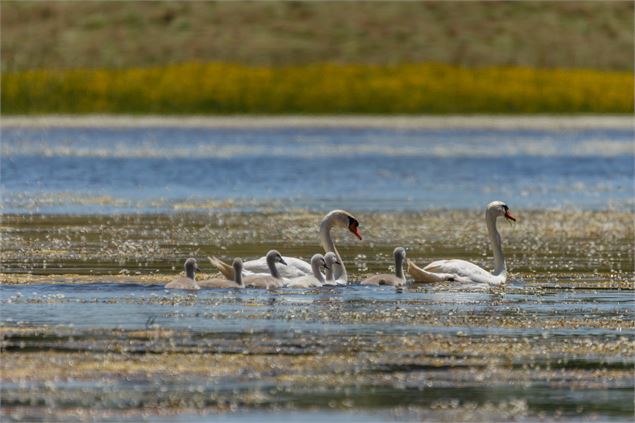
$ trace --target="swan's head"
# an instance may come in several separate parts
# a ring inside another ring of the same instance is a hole
[[[239,258],[234,258],[233,263],[232,261],[232,266],[234,270],[235,274],[242,274],[243,264],[242,260]]]
[[[324,259],[326,264],[325,267],[328,269],[332,269],[333,264],[337,264],[341,265],[341,263],[334,252],[329,252],[324,255]]]
[[[359,222],[353,215],[348,212],[344,210],[333,210],[327,214],[323,220],[323,222],[330,221],[336,226],[348,229],[352,233],[360,240],[362,240],[362,236],[359,229]]]
[[[282,257],[280,253],[276,250],[270,250],[267,254],[266,256],[275,263],[280,263],[284,265],[288,265],[287,264]]]
[[[195,258],[188,258],[185,262],[184,266],[186,274],[194,274],[194,272],[200,271],[197,262]]]
[[[402,247],[397,247],[396,249],[395,247],[393,254],[395,259],[401,259],[401,261],[405,260],[406,256],[406,250]]]
[[[311,264],[318,269],[323,268],[328,268],[324,257],[320,254],[316,254],[312,256],[311,260]]]
[[[488,205],[487,210],[488,213],[493,213],[497,217],[503,216],[509,221],[516,221],[515,217],[513,217],[508,206],[504,202],[500,201],[493,201]]]

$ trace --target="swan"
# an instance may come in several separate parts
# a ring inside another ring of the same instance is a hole
[[[184,264],[185,271],[186,273],[186,277],[179,277],[165,285],[165,288],[170,289],[179,289],[196,290],[201,289],[197,283],[194,279],[195,272],[200,270],[197,264],[196,259],[192,258],[188,258]]]
[[[287,287],[298,288],[321,287],[326,282],[320,270],[323,267],[328,269],[328,267],[324,257],[320,254],[314,254],[311,259],[311,263],[313,274],[302,276],[288,280],[286,284]]]
[[[346,285],[348,280],[345,266],[341,257],[330,234],[330,230],[335,226],[348,229],[352,233],[360,240],[362,240],[362,236],[359,230],[359,224],[358,220],[345,210],[333,210],[324,217],[320,225],[320,243],[326,254],[331,252],[336,256],[337,260],[330,269],[333,273],[333,278],[337,285]]]
[[[402,247],[398,247],[392,252],[395,260],[395,274],[380,274],[374,275],[362,281],[360,285],[381,285],[402,286],[406,284],[406,280],[403,273],[403,263],[406,257],[406,250]]]
[[[235,276],[234,280],[230,280],[223,278],[213,278],[197,282],[201,288],[235,288],[240,289],[245,287],[241,271],[242,264],[242,260],[239,258],[235,258],[233,261],[232,266]]]
[[[268,289],[282,287],[285,281],[281,276],[279,271],[276,266],[276,263],[280,263],[286,266],[287,264],[279,252],[275,250],[270,250],[266,256],[266,260],[269,272],[268,274],[264,274],[260,273],[247,275],[243,277],[243,281],[246,287],[263,288]],[[240,271],[242,272],[243,265],[241,261]]]
[[[452,281],[476,283],[501,284],[506,282],[507,276],[507,271],[501,244],[501,238],[496,226],[496,219],[501,216],[505,218],[509,221],[517,221],[511,214],[508,206],[503,201],[494,201],[489,204],[486,209],[485,218],[493,251],[495,268],[493,272],[491,273],[469,262],[457,259],[447,260],[440,260],[432,262],[422,269],[415,265],[411,260],[407,260],[408,268],[408,273],[413,276],[416,282],[433,282]]]
[[[359,221],[352,215],[348,212],[343,210],[333,210],[325,215],[320,224],[319,235],[321,245],[325,252],[334,252],[338,258],[339,264],[336,265],[334,271],[334,278],[341,284],[346,284],[347,280],[346,269],[331,237],[330,231],[334,227],[346,228],[360,240],[362,240],[362,236],[359,230]],[[312,275],[312,268],[310,264],[303,260],[296,258],[283,256],[283,258],[288,265],[283,268],[279,269],[280,276],[289,279],[301,276]],[[248,261],[243,264],[244,274],[270,273],[265,256],[258,259]],[[214,266],[229,279],[233,279],[233,272],[232,268],[221,260],[215,257],[208,257],[210,263]]]

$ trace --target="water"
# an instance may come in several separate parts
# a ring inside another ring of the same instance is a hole
[[[491,199],[506,199],[516,208],[561,208],[566,206],[584,209],[633,208],[634,200],[633,174],[634,170],[633,129],[623,128],[551,130],[525,129],[447,129],[273,128],[239,129],[141,127],[137,128],[39,128],[5,127],[2,132],[2,156],[3,206],[6,213],[62,213],[171,212],[177,210],[232,209],[246,211],[295,207],[323,211],[335,208],[371,211],[396,211],[447,208],[455,209],[480,208]]]
[[[464,127],[406,128],[343,126],[325,127],[248,126],[241,128],[141,125],[115,127],[97,124],[93,126],[3,126],[0,169],[3,207],[0,300],[2,420],[159,421],[323,421],[328,419],[354,421],[525,421],[564,420],[631,421],[633,414],[635,331],[633,320],[634,169],[633,130],[627,126]],[[421,264],[440,258],[461,258],[492,268],[482,209],[492,199],[506,200],[519,220],[515,226],[498,223],[511,277],[502,287],[446,284],[405,288],[351,286],[320,289],[166,291],[162,286],[181,270],[185,257],[197,257],[204,273],[213,273],[206,256],[256,258],[273,246],[287,255],[305,258],[320,250],[316,226],[326,210],[348,208],[360,220],[364,242],[337,230],[333,232],[353,283],[372,273],[390,271],[392,248],[406,246],[408,257]]]
[[[151,407],[170,409],[175,402],[186,408],[222,410],[224,401],[238,401],[240,413],[225,416],[237,421],[291,419],[294,412],[266,412],[273,406],[307,409],[318,420],[331,414],[334,418],[350,420],[354,409],[368,417],[370,408],[379,410],[372,418],[380,421],[419,418],[447,418],[450,411],[459,419],[523,419],[557,415],[566,420],[584,416],[619,421],[632,416],[632,353],[635,328],[622,320],[635,311],[633,299],[619,290],[546,291],[511,282],[504,290],[474,290],[467,286],[412,287],[400,292],[388,287],[354,287],[306,290],[205,290],[195,293],[171,292],[158,285],[99,283],[85,285],[0,285],[5,352],[36,355],[39,364],[48,368],[27,385],[15,381],[4,385],[4,405],[19,410],[27,395],[32,404],[44,401],[62,416],[73,412],[78,404],[128,412]],[[63,364],[66,358],[84,363],[84,370]],[[51,371],[66,375],[51,382],[44,382]],[[181,357],[180,370],[173,369],[177,364],[169,357]],[[93,376],[86,372],[90,367],[99,372]],[[488,377],[487,389],[482,386],[483,378]],[[188,416],[195,421],[204,417]]]

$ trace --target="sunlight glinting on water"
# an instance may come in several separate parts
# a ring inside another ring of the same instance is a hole
[[[284,142],[276,143],[276,136],[271,137],[273,142],[262,143],[258,140],[230,137],[211,140],[194,138],[188,143],[179,142],[171,143],[167,140],[129,139],[119,139],[115,141],[86,143],[82,140],[68,139],[56,140],[20,138],[2,143],[0,152],[6,157],[25,155],[51,157],[118,158],[197,158],[218,158],[225,159],[246,156],[287,157],[303,158],[378,155],[393,157],[491,157],[524,156],[549,157],[558,156],[583,157],[614,157],[634,154],[632,143],[601,137],[573,142],[559,142],[556,135],[544,135],[530,138],[499,135],[482,136],[469,134],[435,140],[427,136],[420,138],[398,134],[388,137],[365,137],[350,143],[335,143],[329,137],[304,135],[291,138],[285,137]]]

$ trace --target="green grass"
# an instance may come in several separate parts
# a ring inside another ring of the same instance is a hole
[[[255,67],[222,63],[188,63],[179,65],[113,70],[42,70],[2,73],[2,114],[72,113],[183,114],[235,114],[240,113],[263,114],[414,114],[491,113],[496,114],[537,113],[633,113],[634,82],[632,72],[607,72],[591,70],[561,70],[508,67],[467,68],[440,64],[421,64],[390,66],[320,64],[280,67]]]

